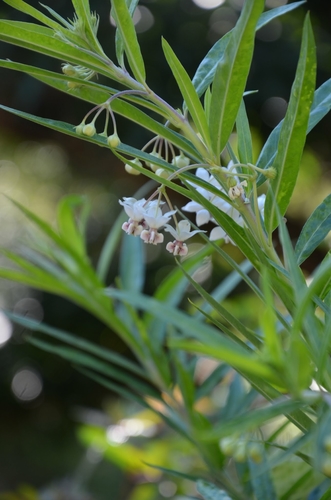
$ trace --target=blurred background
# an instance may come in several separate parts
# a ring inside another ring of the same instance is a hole
[[[142,463],[142,459],[148,462],[183,470],[199,470],[201,465],[187,444],[168,436],[160,423],[151,415],[111,394],[77,372],[67,363],[23,342],[21,329],[15,329],[0,313],[0,499],[5,500],[93,500],[156,500],[195,494],[188,481],[177,482]],[[56,205],[63,195],[73,193],[86,195],[92,204],[87,234],[91,258],[95,262],[109,230],[120,212],[119,198],[132,195],[145,181],[140,177],[128,176],[119,162],[109,150],[51,131],[0,110],[0,222],[2,247],[17,248],[23,243],[26,231],[25,221],[5,195],[12,197],[50,222],[55,218]],[[258,32],[254,60],[247,88],[259,91],[246,98],[247,112],[251,123],[256,157],[269,134],[285,113],[299,53],[302,24],[306,10],[310,10],[316,39],[318,59],[317,87],[331,76],[331,3],[320,0],[310,0],[306,5],[272,22]],[[146,64],[149,85],[175,107],[180,105],[179,93],[162,54],[161,36],[165,37],[191,76],[210,47],[236,23],[244,0],[141,0],[135,16],[135,22]],[[76,306],[61,299],[0,280],[0,307],[14,310],[83,336],[127,355],[125,346],[105,327]],[[329,114],[309,135],[296,190],[288,214],[288,225],[294,240],[311,211],[331,192],[331,118]],[[61,94],[22,74],[0,68],[0,103],[37,115],[78,125],[90,107],[68,94]],[[61,72],[60,62],[1,42],[0,57]],[[99,39],[108,55],[114,56],[114,27],[111,22],[109,1],[91,0],[91,6],[100,16]],[[145,291],[151,292],[173,265],[172,258],[160,251],[146,254],[149,268]],[[119,134],[123,142],[142,147],[151,137],[139,128],[129,126],[119,119]],[[209,286],[226,276],[229,271],[224,263],[216,260],[211,278],[210,267],[204,271],[205,286]],[[239,287],[238,293],[229,299],[229,306],[249,316],[249,302]],[[66,18],[72,18],[73,10],[70,0],[58,0],[47,4]],[[1,1],[0,18],[31,21]],[[323,257],[327,247],[322,247],[306,263],[308,274]],[[284,0],[266,0],[266,8],[272,8],[291,3]],[[109,275],[109,283],[117,275],[115,260]],[[235,247],[227,248],[240,260]],[[30,5],[41,8],[37,1],[29,0]],[[226,396],[218,394],[218,402]]]

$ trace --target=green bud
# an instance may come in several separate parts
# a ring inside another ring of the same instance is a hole
[[[173,165],[180,169],[181,168],[188,166],[190,163],[190,159],[187,157],[182,153],[181,154],[177,156],[172,159],[172,165]]]
[[[277,170],[273,167],[269,167],[271,168],[266,169],[264,175],[264,176],[268,178],[273,179],[277,176]]]
[[[83,133],[84,123],[81,123],[81,124],[75,127],[76,133],[80,135],[84,134]]]
[[[77,82],[70,81],[66,83],[68,84],[67,85],[68,89],[74,89],[78,88],[82,86],[81,84]]]
[[[116,135],[115,133],[109,136],[108,135],[107,141],[108,145],[112,148],[116,148],[120,144],[120,140],[117,134]]]
[[[125,167],[126,172],[132,175],[140,175],[140,172],[129,164],[126,164]],[[142,164],[138,158],[134,158],[136,159],[132,160],[132,163],[140,167],[142,167]]]
[[[160,167],[158,165],[154,164],[151,162],[146,161],[146,166],[150,168],[153,172],[156,172]],[[150,154],[150,155],[156,157],[154,158],[159,158],[161,159],[162,157],[158,152],[154,151],[153,150]]]
[[[230,436],[223,438],[220,442],[220,447],[222,452],[227,456],[232,456],[236,449],[238,441],[238,438],[236,438],[232,436]]]
[[[166,179],[168,178],[170,173],[164,169],[163,168],[159,168],[155,173],[156,173],[156,175],[162,178]]]
[[[88,124],[84,125],[82,132],[83,134],[87,136],[92,137],[96,134],[96,129],[93,123]]]
[[[261,463],[263,459],[263,447],[260,443],[254,442],[252,442],[248,444],[247,449],[247,453],[250,458],[256,463]]]
[[[231,188],[237,186],[238,182],[234,177],[227,177],[227,182],[226,180],[228,188]]]
[[[64,64],[62,67],[62,72],[66,75],[72,77],[76,76],[77,72],[75,68],[75,67],[70,64]]]
[[[331,477],[331,456],[327,456],[322,460],[321,469],[322,471],[326,476]]]
[[[233,456],[234,460],[240,463],[244,462],[246,460],[247,456],[247,444],[245,441],[241,440],[240,439],[237,443]]]

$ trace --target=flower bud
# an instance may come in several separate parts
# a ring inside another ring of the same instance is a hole
[[[181,154],[177,156],[172,159],[172,165],[173,165],[180,169],[181,168],[188,166],[190,163],[190,159],[187,157],[182,153]]]
[[[242,463],[246,460],[247,456],[247,449],[246,442],[242,440],[238,441],[234,452],[233,455],[234,460],[240,463]]]
[[[115,133],[109,136],[108,135],[107,141],[108,145],[112,148],[116,148],[120,144],[120,140],[117,134]]]
[[[153,172],[156,172],[159,168],[159,166],[150,162],[146,161],[146,166],[150,168]],[[158,152],[154,151],[153,150],[150,154],[150,155],[155,157],[156,158],[162,158],[162,157]]]
[[[155,173],[156,173],[156,175],[162,178],[167,179],[169,176],[169,172],[162,168],[158,168]]]
[[[331,477],[331,456],[327,456],[322,460],[321,469],[322,471],[326,476]]]
[[[132,175],[140,175],[141,172],[136,169],[129,164],[125,164],[125,168],[126,172]],[[132,160],[132,163],[140,167],[142,167],[142,164],[138,158],[134,158],[136,159]]]
[[[70,89],[74,89],[78,88],[82,86],[81,84],[77,82],[70,81],[68,82],[67,83],[67,87]]]
[[[82,132],[83,134],[87,136],[92,137],[96,134],[96,129],[93,123],[91,121],[91,123],[84,125]]]
[[[263,459],[263,446],[259,443],[255,442],[251,442],[247,447],[247,453],[250,458],[256,463],[261,463]]]
[[[222,452],[227,456],[232,456],[236,449],[238,441],[238,438],[236,438],[232,436],[230,436],[223,438],[220,442],[220,447]]]
[[[264,176],[268,178],[273,179],[277,176],[277,171],[274,167],[270,167],[264,171]]]
[[[64,64],[62,67],[62,72],[67,76],[73,77],[77,75],[77,71],[76,71],[75,67],[70,64]]]
[[[83,133],[84,123],[82,123],[77,126],[75,128],[77,134],[82,135]]]

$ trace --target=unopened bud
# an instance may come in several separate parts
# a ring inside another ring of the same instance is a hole
[[[247,449],[246,442],[244,441],[239,441],[233,454],[233,456],[234,460],[240,463],[244,462],[246,460],[247,456]]]
[[[181,152],[181,154],[177,156],[172,159],[172,165],[173,165],[180,169],[181,168],[188,166],[190,163],[190,159],[183,154]]]
[[[266,177],[272,179],[276,178],[277,174],[277,170],[273,167],[269,167],[271,168],[266,169],[264,175]]]
[[[247,453],[250,458],[256,463],[261,463],[263,459],[263,446],[259,443],[255,442],[251,442],[247,447]]]
[[[329,477],[331,477],[331,456],[326,456],[323,460],[321,465],[321,469],[323,473],[324,474]]]
[[[83,133],[84,124],[82,122],[81,124],[75,127],[76,133],[80,135],[84,134]]]
[[[166,179],[169,177],[169,172],[162,168],[160,168],[156,170],[155,174],[160,177]]]
[[[126,172],[132,175],[140,175],[141,172],[133,167],[129,164],[125,164],[125,168]],[[136,159],[132,160],[132,163],[140,167],[142,167],[142,164],[138,158],[134,158]]]
[[[96,129],[93,123],[88,124],[84,125],[82,132],[83,134],[87,136],[92,137],[96,134]]]
[[[234,438],[233,436],[229,436],[224,438],[220,441],[220,447],[222,452],[227,456],[232,456],[236,449],[238,441],[238,438]]]
[[[70,89],[74,89],[78,88],[82,86],[80,83],[72,81],[68,81],[70,82],[67,82],[67,87]]]
[[[75,68],[75,67],[70,64],[64,64],[62,67],[62,72],[66,75],[72,77],[76,76],[77,72]]]
[[[156,172],[160,167],[157,165],[151,162],[146,161],[146,166],[150,168],[153,172]],[[155,157],[156,158],[162,158],[162,157],[158,152],[154,151],[153,150],[150,154],[150,155]]]
[[[108,135],[107,141],[108,145],[112,148],[116,148],[120,144],[120,140],[117,134],[115,133],[109,136]]]

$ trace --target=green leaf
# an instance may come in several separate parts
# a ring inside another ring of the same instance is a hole
[[[270,472],[269,471],[267,465],[267,460],[264,452],[263,461],[258,464],[249,458],[248,462],[250,473],[250,482],[253,487],[253,489],[256,500],[278,500]]]
[[[131,69],[136,79],[141,83],[145,83],[145,78],[146,78],[144,62],[141,52],[134,26],[128,7],[125,1],[121,0],[112,0],[112,12],[117,28],[121,35],[123,42],[126,55]]]
[[[244,412],[238,416],[231,416],[228,420],[215,424],[212,430],[201,433],[201,440],[211,441],[218,440],[226,436],[237,433],[239,428],[242,434],[256,430],[270,420],[282,415],[288,416],[293,412],[306,405],[300,401],[280,399],[265,407]]]
[[[244,92],[253,53],[256,24],[264,6],[264,0],[248,0],[245,3],[239,19],[234,29],[232,30],[230,39],[225,49],[224,54],[220,62],[218,63],[212,88],[212,93],[209,126],[213,150],[217,158],[224,148],[233,129],[240,105],[241,100]]]
[[[305,141],[311,105],[313,100],[316,72],[316,55],[314,39],[309,17],[307,14],[304,26],[300,55],[295,80],[292,87],[290,101],[280,133],[277,154],[273,165],[277,172],[276,178],[270,181],[265,207],[265,224],[269,235],[277,225],[277,218],[275,214],[275,204],[279,207],[281,215],[285,213],[291,197],[296,182]]]
[[[232,500],[230,496],[223,490],[221,490],[213,484],[203,480],[198,480],[196,484],[196,487],[198,492],[202,496],[204,500]]]
[[[65,243],[78,255],[85,259],[86,257],[85,238],[84,238],[86,218],[88,214],[89,208],[87,201],[84,197],[76,195],[71,195],[63,197],[58,205],[57,214],[57,218],[59,230],[59,233]],[[74,208],[82,206],[82,228],[79,227],[79,222],[75,220]]]
[[[298,265],[302,264],[317,247],[325,238],[331,229],[331,193],[323,201],[313,212],[306,222],[298,238],[295,249],[295,253]]]
[[[124,289],[134,291],[140,292],[144,286],[145,276],[145,261],[144,244],[141,238],[123,233],[122,246],[121,245],[119,267],[121,283]]]
[[[83,28],[84,33],[82,34],[87,41],[89,46],[100,54],[105,55],[96,37],[94,27],[93,29],[94,23],[92,19],[90,7],[89,0],[71,0],[78,18]]]
[[[236,120],[236,128],[238,140],[238,151],[240,162],[245,164],[253,162],[253,152],[252,139],[250,131],[249,123],[246,111],[244,100],[241,101],[241,102]]]
[[[112,105],[113,110],[151,131],[156,135],[160,135],[186,153],[196,161],[200,161],[197,151],[192,147],[191,143],[182,136],[157,122],[141,111],[130,104],[119,100],[115,100]],[[87,141],[103,147],[109,148],[106,138],[97,134],[93,137],[89,137],[84,135],[78,135],[75,127],[70,124],[63,122],[45,118],[41,118],[15,109],[0,105],[0,109],[5,110],[15,115],[29,120],[33,122],[79,139]],[[175,170],[168,163],[150,155],[138,149],[127,146],[121,143],[115,152],[118,151],[129,154],[132,158],[137,157],[145,161],[151,162],[169,170]],[[157,180],[157,176],[151,173],[151,177]]]
[[[49,18],[43,14],[38,10],[28,4],[22,0],[2,0],[7,4],[16,9],[24,13],[29,15],[49,27],[55,30],[62,31],[63,27],[53,20]]]
[[[0,40],[32,50],[55,58],[61,61],[65,61],[88,68],[98,73],[104,74],[110,78],[116,78],[116,74],[112,72],[111,67],[107,63],[107,59],[82,50],[82,48],[71,45],[59,39],[54,37],[54,30],[34,24],[15,21],[0,20]]]
[[[137,308],[153,312],[157,317],[178,329],[185,335],[199,340],[202,344],[192,343],[191,341],[181,340],[176,338],[170,339],[168,343],[171,348],[176,348],[203,353],[224,361],[237,368],[243,371],[264,377],[268,380],[275,380],[273,372],[269,367],[258,361],[256,356],[223,335],[217,330],[206,324],[202,328],[201,323],[184,313],[174,308],[172,308],[152,298],[139,294],[110,288],[105,291],[107,296],[128,302]]]
[[[331,109],[331,79],[329,79],[320,86],[314,93],[314,99],[311,107],[307,131],[308,134],[315,126]],[[280,133],[284,120],[282,120],[272,132],[269,136],[260,154],[257,162],[257,166],[264,169],[273,165],[277,152]],[[261,174],[257,182],[259,186],[266,180]]]
[[[193,83],[199,96],[201,96],[213,81],[217,66],[222,57],[231,36],[232,30],[227,33],[219,40],[214,44],[200,64],[193,78]],[[298,7],[307,2],[303,1],[295,2],[290,4],[276,8],[262,14],[257,23],[256,30],[260,29],[272,20]]]
[[[77,349],[83,350],[104,360],[127,370],[142,378],[146,378],[145,372],[136,364],[115,352],[110,351],[104,347],[101,347],[87,340],[64,331],[50,326],[44,323],[39,322],[27,317],[12,313],[8,311],[4,311],[7,317],[14,322],[33,331],[42,333],[63,342],[73,346]]]
[[[175,78],[188,110],[197,129],[204,141],[207,147],[210,147],[210,138],[208,130],[208,124],[204,110],[194,87],[187,73],[175,54],[166,40],[162,39],[162,45],[165,56]]]
[[[130,375],[125,371],[117,367],[112,366],[108,363],[103,362],[92,356],[81,352],[76,349],[69,348],[64,346],[59,346],[31,337],[30,336],[29,342],[43,350],[59,356],[64,359],[83,367],[94,370],[100,373],[104,376],[109,377],[114,379],[122,384],[126,384],[131,389],[144,396],[149,396],[156,399],[160,399],[158,391],[151,386],[135,377],[137,376]]]
[[[116,31],[115,40],[116,54],[119,65],[124,68],[124,42],[119,29],[117,27]],[[133,17],[136,8],[139,2],[139,0],[127,0],[128,9],[131,17]]]

